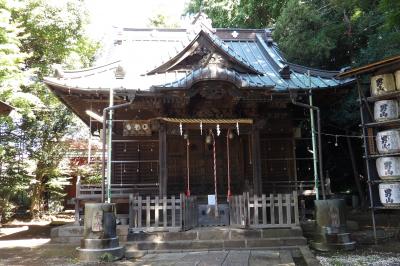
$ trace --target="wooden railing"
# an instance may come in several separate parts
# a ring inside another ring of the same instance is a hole
[[[241,195],[232,196],[230,199],[230,226],[258,228],[281,227],[288,227],[297,226],[299,223],[298,198],[296,190],[291,194],[276,194],[278,195],[270,194],[269,196],[263,195],[259,197],[255,195],[250,197],[248,193]]]
[[[186,197],[183,193],[178,197],[173,196],[169,197],[157,197],[159,196],[152,197],[148,196],[144,197],[131,194],[129,197],[129,217],[130,231],[144,231],[148,232],[155,231],[179,231],[191,229],[197,225],[197,201],[195,197]]]
[[[153,194],[158,193],[158,183],[143,183],[139,184],[111,184],[111,194],[112,198],[124,198],[128,199],[129,195],[133,193],[148,194]],[[101,197],[102,189],[101,184],[82,184],[78,182],[76,185],[76,199],[100,199]]]

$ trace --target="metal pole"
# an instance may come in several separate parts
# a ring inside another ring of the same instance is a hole
[[[106,107],[103,111],[103,120],[102,139],[102,198],[101,200],[104,204],[105,202],[105,180],[106,172],[105,174],[106,168],[105,164],[106,158],[105,160],[106,154],[106,132],[107,124],[106,126],[107,121],[106,117],[107,109]]]
[[[316,195],[316,199],[319,200],[318,177],[318,168],[317,163],[318,163],[316,142],[315,135],[314,115],[314,110],[311,108],[309,109],[310,113],[311,133],[312,137],[312,141],[313,161],[314,179],[315,191]],[[311,91],[310,89],[309,98],[309,104],[311,107],[313,103],[312,100],[312,96]]]
[[[323,167],[322,150],[321,131],[321,127],[320,120],[321,122],[320,115],[320,110],[318,107],[317,112],[317,126],[318,144],[318,152],[319,168],[320,178],[323,201],[324,200],[326,199],[325,184],[325,179],[323,173]]]
[[[289,94],[292,102],[294,105],[313,110],[317,111],[317,130],[319,146],[319,166],[320,177],[321,187],[323,199],[327,198],[326,197],[325,188],[325,184],[323,176],[322,150],[321,135],[320,114],[320,110],[318,107],[306,104],[299,102],[297,102],[292,94],[292,90],[289,90]],[[318,159],[316,162],[316,154],[314,151],[316,150],[314,146],[313,147],[314,174],[317,173],[316,168],[315,170],[315,165],[318,161]],[[315,128],[312,127],[312,132],[315,135]],[[316,191],[316,196],[319,196],[318,189]],[[317,180],[316,178],[317,182],[315,185],[317,189],[318,182],[318,179]],[[315,136],[311,139],[315,142]],[[314,175],[318,178],[318,174]],[[312,103],[312,97],[311,99],[311,105]],[[311,119],[311,122],[313,122],[313,119]]]
[[[111,182],[112,162],[112,134],[113,120],[112,122],[113,116],[113,110],[109,110],[108,130],[108,134],[107,159],[107,203],[111,203]],[[111,88],[110,87],[109,104],[110,109],[113,105],[114,100],[113,89]]]
[[[91,146],[92,134],[91,130],[92,126],[92,119],[90,116],[89,120],[90,118],[89,125],[89,131],[88,146],[88,155],[87,164],[90,165],[91,161]]]
[[[187,159],[186,157],[187,169],[187,189],[186,196],[189,197],[190,197],[190,153],[190,144],[189,137],[187,134],[186,143],[186,151]]]
[[[365,156],[367,172],[368,184],[370,202],[371,210],[371,214],[373,229],[374,239],[376,245],[377,243],[376,227],[374,209],[373,195],[371,185],[371,172],[370,165],[368,148],[367,139],[367,134],[365,124],[364,109],[363,111],[364,102],[362,90],[358,77],[356,77],[357,83],[357,87],[359,96],[360,104],[360,115],[362,127],[363,135],[364,156]]]
[[[105,191],[106,171],[106,158],[105,160],[106,154],[105,156],[106,150],[106,136],[107,112],[111,110],[119,109],[120,108],[127,107],[132,104],[136,96],[136,94],[135,93],[130,101],[130,102],[112,106],[113,107],[108,107],[103,109],[103,122],[102,143],[102,201],[104,204],[105,200]]]

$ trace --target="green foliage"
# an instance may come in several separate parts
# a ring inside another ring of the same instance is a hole
[[[105,262],[111,262],[116,260],[116,257],[112,255],[112,254],[108,252],[104,252],[100,257],[100,261]]]
[[[330,51],[337,45],[334,36],[331,36],[331,27],[329,27],[328,23],[316,9],[312,8],[312,6],[297,0],[289,0],[278,19],[274,34],[280,47],[288,58],[300,64],[308,64],[312,66],[317,66],[321,65],[325,62],[329,61]]]
[[[382,0],[311,0],[307,1],[293,0],[252,0],[240,1],[218,0],[190,0],[186,8],[186,13],[191,14],[201,11],[205,12],[213,21],[213,27],[227,27],[256,28],[271,27],[275,29],[273,35],[281,50],[289,61],[310,66],[329,69],[337,69],[349,65],[356,66],[368,63],[400,53],[399,39],[400,25],[400,1]]]
[[[75,176],[79,176],[82,184],[101,184],[102,180],[101,165],[100,163],[94,163],[96,164],[92,164],[80,165],[73,168],[73,175]]]
[[[0,86],[0,97],[11,87],[19,86],[24,76],[22,69],[24,61],[27,57],[27,54],[21,52],[20,49],[22,36],[21,38],[22,31],[18,23],[11,18],[11,8],[5,0],[0,0]]]
[[[178,28],[178,23],[177,21],[173,21],[171,17],[165,16],[165,15],[161,13],[158,13],[153,16],[154,17],[149,18],[149,22],[148,25],[149,27],[164,28]]]
[[[72,134],[73,126],[73,117],[70,111],[66,109],[41,81],[42,77],[50,74],[52,65],[57,64],[75,68],[89,67],[99,44],[93,42],[85,36],[84,31],[86,20],[86,14],[82,1],[76,0],[53,1],[35,0],[0,0],[0,99],[13,105],[16,109],[11,117],[0,117],[1,130],[0,169],[0,192],[2,196],[0,203],[6,206],[16,194],[29,188],[32,214],[43,210],[44,196],[55,198],[62,196],[62,187],[68,183],[66,173],[62,172],[59,165],[64,156],[66,150],[65,137]]]
[[[396,1],[390,0],[381,0],[379,3],[379,11],[383,14],[385,22],[384,23],[384,27],[388,30],[395,28],[396,31],[399,31],[400,23],[400,1],[394,0]]]
[[[229,27],[252,28],[260,28],[270,26],[273,24],[280,13],[282,8],[287,1],[288,0],[249,0],[243,1],[233,0],[191,0],[187,6],[185,12],[189,14],[194,14],[201,11],[205,12],[213,21],[213,27]]]
[[[49,1],[41,0],[25,0],[23,5],[14,11],[13,16],[18,17],[21,21],[22,25],[29,34],[29,37],[23,39],[22,44],[23,51],[31,54],[26,62],[29,67],[38,69],[38,74],[42,76],[50,74],[52,64],[61,64],[70,55],[71,51],[77,50],[77,45],[84,37],[83,27],[86,23],[86,16],[85,9],[82,1],[59,1],[53,0]],[[84,54],[81,56],[88,56]]]

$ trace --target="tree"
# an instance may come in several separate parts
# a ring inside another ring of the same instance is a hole
[[[283,9],[278,19],[274,33],[275,39],[279,44],[280,48],[284,51],[286,56],[293,61],[302,64],[314,66],[320,66],[329,61],[330,52],[336,45],[336,40],[331,34],[331,28],[318,11],[304,2],[300,2],[297,0],[289,0]]]
[[[336,69],[351,65],[355,66],[371,62],[400,53],[399,39],[400,23],[400,2],[387,0],[312,0],[308,1],[292,0],[252,0],[240,1],[218,0],[190,0],[186,8],[186,13],[191,14],[201,11],[205,12],[213,21],[213,27],[263,28],[268,27],[274,29],[273,34],[281,50],[289,61],[310,66],[328,69]]]
[[[179,24],[177,21],[173,21],[172,18],[161,13],[156,13],[155,15],[150,18],[149,19],[148,27],[165,28],[178,28]]]
[[[0,217],[8,218],[12,212],[13,206],[11,199],[17,192],[24,189],[23,184],[27,182],[26,175],[26,167],[21,160],[21,150],[19,149],[21,141],[20,137],[21,135],[11,117],[0,116],[0,210]],[[14,94],[20,92],[19,88],[25,77],[25,72],[22,70],[24,61],[28,55],[20,51],[22,30],[19,24],[12,19],[11,14],[12,7],[4,0],[0,0],[0,100],[5,100]]]
[[[272,26],[276,19],[279,15],[283,6],[288,0],[250,0],[242,1],[234,0],[236,1],[228,0],[191,0],[184,11],[188,14],[193,14],[202,11],[206,13],[213,21],[213,27],[229,27],[252,28],[260,28]]]
[[[61,174],[59,164],[64,155],[65,149],[63,142],[66,135],[70,133],[73,122],[72,115],[42,83],[42,77],[49,75],[53,64],[63,64],[68,67],[88,67],[93,60],[98,45],[85,37],[84,28],[86,21],[86,14],[81,1],[77,0],[54,1],[34,0],[21,0],[6,7],[4,0],[0,0],[5,10],[10,14],[5,22],[6,27],[15,31],[6,31],[8,38],[1,38],[0,49],[9,46],[14,48],[13,53],[18,60],[10,61],[13,67],[13,73],[1,72],[0,80],[1,85],[8,83],[13,85],[2,89],[0,95],[0,99],[4,100],[17,107],[18,117],[12,124],[8,117],[7,123],[2,124],[6,136],[16,136],[4,139],[5,144],[11,147],[20,139],[23,143],[23,148],[11,154],[12,148],[7,155],[8,163],[2,165],[2,181],[11,179],[15,173],[11,171],[15,166],[15,155],[22,152],[24,156],[24,162],[30,162],[34,165],[28,173],[19,172],[25,178],[18,178],[25,186],[30,185],[31,212],[34,216],[43,210],[43,198],[46,190],[54,187],[54,179],[59,178]],[[0,61],[0,70],[4,68],[9,69],[6,62]],[[4,35],[0,25],[0,38]],[[22,78],[16,79],[21,74]]]

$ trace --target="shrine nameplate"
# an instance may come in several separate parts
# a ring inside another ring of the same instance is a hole
[[[151,131],[151,127],[150,120],[128,120],[130,121],[125,121],[123,125],[123,135],[126,136],[150,136],[152,132]]]

